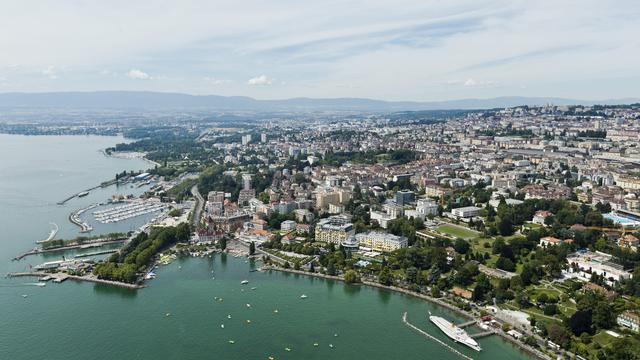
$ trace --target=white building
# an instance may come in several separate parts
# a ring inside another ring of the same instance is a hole
[[[567,257],[567,261],[569,264],[569,272],[572,273],[577,274],[579,278],[588,281],[593,273],[604,277],[605,281],[608,285],[612,286],[618,281],[631,278],[632,274],[624,269],[621,265],[611,262],[612,255],[599,252],[577,252]]]
[[[439,208],[438,204],[430,200],[426,199],[419,199],[417,202],[416,211],[417,211],[425,216],[425,217],[429,215],[437,215],[438,213],[438,208]]]
[[[296,229],[296,222],[291,220],[286,220],[281,223],[280,227],[282,231],[292,231]]]
[[[480,210],[482,210],[481,208],[474,206],[466,206],[468,207],[464,207],[452,209],[451,213],[456,217],[461,218],[471,218],[477,216],[478,216]]]
[[[343,242],[351,235],[355,233],[353,225],[346,216],[331,216],[333,217],[326,218],[319,221],[315,229],[315,237],[316,241],[320,241],[337,244],[341,244]]]
[[[626,310],[617,317],[617,321],[618,325],[628,328],[633,331],[640,332],[640,315],[634,312]]]
[[[372,231],[372,232],[357,234],[355,236],[361,247],[366,247],[376,251],[389,252],[394,251],[408,246],[408,241],[406,237],[380,232],[376,232]]]

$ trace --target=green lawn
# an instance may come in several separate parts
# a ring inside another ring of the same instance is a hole
[[[437,231],[450,235],[454,237],[457,237],[465,239],[471,239],[476,237],[480,235],[480,233],[476,231],[466,228],[462,226],[449,224],[444,224],[436,228]]]
[[[599,344],[603,347],[607,345],[616,338],[606,333],[606,331],[600,331],[598,334],[594,335],[592,339],[593,341],[598,343]]]

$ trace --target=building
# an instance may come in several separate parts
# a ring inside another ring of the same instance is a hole
[[[478,216],[480,210],[482,210],[481,208],[474,206],[469,206],[465,207],[457,208],[451,210],[452,215],[459,218],[471,218],[477,216]]]
[[[536,212],[532,220],[533,223],[540,225],[545,226],[545,219],[553,215],[550,211],[541,210]]]
[[[549,236],[547,236],[540,239],[539,244],[540,247],[544,247],[560,245],[566,243],[572,243],[573,241],[572,239],[568,239],[564,240]]]
[[[635,332],[640,332],[640,315],[634,312],[627,310],[622,313],[617,317],[617,321],[618,325],[625,327]]]
[[[267,141],[267,135],[266,133],[262,133],[261,136],[261,141],[262,143],[266,143]]]
[[[331,217],[320,220],[316,226],[315,231],[315,240],[330,243],[338,245],[345,241],[349,236],[355,233],[353,225],[346,216],[333,216]]]
[[[629,234],[626,234],[618,239],[618,245],[622,248],[627,248],[632,250],[633,251],[637,251],[638,248],[640,243],[640,240],[633,235]]]
[[[371,232],[358,234],[355,236],[361,246],[369,248],[376,251],[391,252],[408,246],[408,241],[406,237],[380,232],[371,231]]]
[[[395,201],[397,204],[402,206],[410,203],[414,201],[415,197],[415,195],[413,191],[407,190],[400,190],[402,191],[397,191],[395,194]]]
[[[438,204],[430,200],[424,199],[419,199],[417,202],[416,210],[420,213],[425,216],[434,215],[438,215],[438,211],[439,207]]]
[[[610,286],[612,286],[620,280],[632,278],[632,274],[629,272],[624,270],[623,266],[612,262],[611,260],[612,256],[604,253],[599,252],[581,251],[573,254],[567,257],[567,261],[569,264],[569,272],[577,275],[579,279],[590,280],[593,273],[594,274],[604,277],[605,282]]]
[[[283,231],[292,231],[296,229],[296,222],[291,220],[286,220],[281,222],[280,229]]]

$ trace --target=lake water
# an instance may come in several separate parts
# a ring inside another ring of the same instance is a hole
[[[158,278],[149,282],[149,288],[137,291],[70,281],[41,288],[29,285],[37,279],[0,279],[0,359],[266,359],[270,356],[283,359],[460,359],[442,347],[413,332],[401,322],[402,313],[408,311],[410,321],[475,359],[529,359],[527,355],[495,336],[478,340],[484,350],[480,353],[452,343],[426,319],[428,310],[458,322],[464,321],[450,312],[420,300],[382,290],[293,274],[250,272],[256,265],[243,259],[225,255],[217,255],[210,258],[183,258],[157,270]],[[104,156],[100,150],[124,140],[116,137],[30,137],[0,134],[0,273],[25,270],[28,265],[61,258],[59,254],[33,257],[17,262],[9,260],[19,253],[34,247],[34,241],[46,238],[53,221],[61,227],[57,238],[70,238],[78,235],[78,228],[67,221],[69,213],[88,204],[104,201],[115,193],[129,193],[142,190],[111,187],[93,191],[86,197],[72,200],[61,206],[55,203],[70,195],[109,179],[122,170],[141,170],[150,166],[142,160],[117,159]],[[104,231],[126,231],[130,225],[116,225]],[[244,278],[251,282],[247,285],[239,285]]]

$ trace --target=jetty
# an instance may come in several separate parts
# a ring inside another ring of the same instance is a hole
[[[456,326],[460,328],[465,328],[472,325],[476,324],[476,320],[470,320],[470,321],[457,325]]]
[[[52,222],[51,224],[55,227],[50,231],[50,232],[48,237],[46,239],[42,240],[36,241],[36,243],[41,243],[53,240],[57,234],[59,230],[59,228],[57,224]]]
[[[69,221],[74,224],[80,227],[81,228],[80,232],[84,233],[85,232],[89,232],[93,230],[93,228],[87,223],[81,220],[80,215],[87,211],[96,207],[100,205],[98,204],[93,204],[89,206],[78,210],[74,212],[69,215]]]
[[[474,360],[470,357],[455,349],[441,340],[431,335],[423,330],[412,324],[407,320],[407,312],[404,312],[402,318],[403,323],[413,330],[426,337],[432,340],[441,345],[451,352],[466,360]]]
[[[100,279],[92,275],[77,276],[64,273],[50,273],[35,271],[37,272],[19,272],[6,274],[8,278],[18,277],[29,277],[48,278],[54,282],[60,283],[68,279],[87,282],[110,285],[130,289],[140,289],[146,287],[145,285],[140,285],[108,280]]]
[[[81,244],[72,245],[53,248],[48,249],[34,248],[34,249],[19,255],[13,258],[13,260],[17,261],[31,255],[35,255],[45,253],[49,253],[65,251],[75,249],[84,249],[119,243],[125,242],[128,239],[115,239],[113,240],[108,240],[88,242]]]

